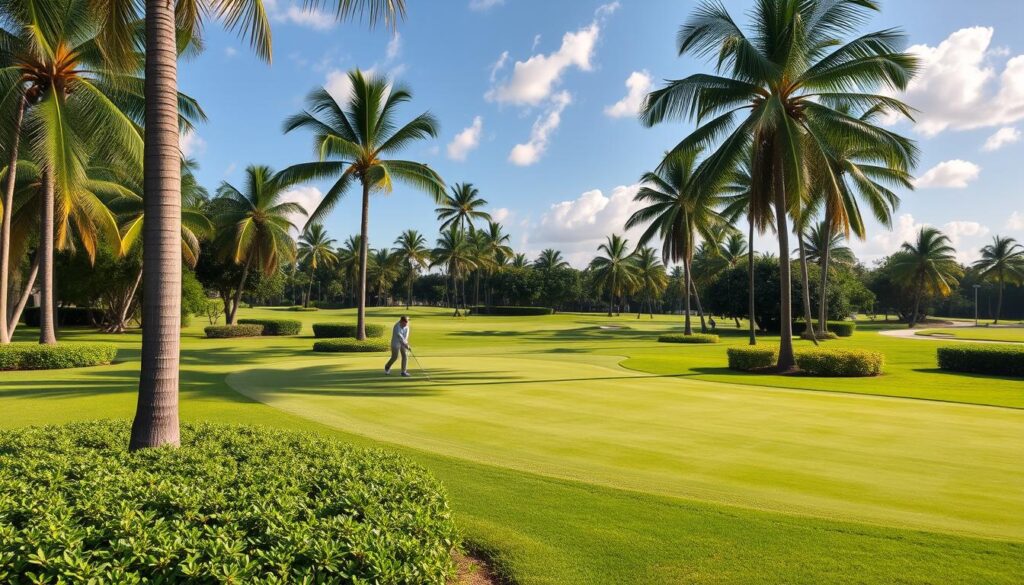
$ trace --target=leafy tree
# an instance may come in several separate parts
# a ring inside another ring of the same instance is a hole
[[[564,268],[569,266],[568,262],[564,260],[560,251],[549,248],[542,251],[534,262],[534,267],[540,270],[548,270]]]
[[[899,252],[893,255],[891,268],[897,280],[913,291],[913,309],[909,319],[909,327],[914,328],[920,317],[921,299],[927,294],[934,294],[944,297],[949,295],[963,272],[955,257],[955,252],[948,237],[935,228],[925,226],[921,228],[915,241],[903,243]]]
[[[637,319],[641,317],[644,302],[646,302],[650,316],[653,320],[654,304],[654,299],[659,298],[667,287],[668,283],[664,265],[660,262],[654,249],[649,247],[643,247],[634,252],[634,261],[636,272],[636,287],[642,296],[641,302],[638,310]]]
[[[441,223],[439,230],[443,231],[453,226],[472,232],[474,228],[474,221],[492,222],[491,216],[481,209],[489,203],[481,197],[478,189],[470,183],[457,183],[451,187],[449,194],[445,195],[439,206],[435,211],[438,219]]]
[[[981,251],[981,258],[974,263],[973,267],[980,272],[980,276],[984,279],[994,281],[999,289],[994,322],[998,324],[1002,309],[1004,290],[1007,283],[1019,284],[1024,283],[1024,247],[1017,243],[1015,239],[1007,237],[1001,237],[997,235],[993,239],[992,243],[983,247]]]

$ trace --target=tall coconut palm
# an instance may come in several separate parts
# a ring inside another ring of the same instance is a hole
[[[992,243],[985,246],[981,249],[981,258],[972,265],[982,278],[996,283],[998,288],[997,302],[994,323],[998,324],[1001,313],[1004,289],[1007,283],[1016,284],[1024,282],[1024,247],[1013,238],[997,236],[993,238]]]
[[[750,164],[748,160],[741,160],[733,171],[729,175],[724,191],[727,204],[723,213],[733,225],[745,215],[748,227],[746,258],[748,275],[748,323],[749,345],[757,345],[756,331],[755,274],[755,257],[754,246],[756,233],[764,233],[774,223],[774,215],[769,204],[752,197]]]
[[[540,270],[553,270],[565,268],[569,266],[568,262],[564,260],[561,251],[549,248],[543,250],[534,262],[534,267]]]
[[[268,18],[262,0],[101,0],[88,0],[93,13],[99,17],[102,32],[100,45],[110,60],[124,63],[137,42],[138,22],[143,18],[146,43],[145,74],[145,191],[153,196],[146,199],[148,221],[144,232],[144,291],[143,318],[147,325],[144,329],[138,404],[129,449],[179,444],[178,391],[180,341],[180,289],[181,269],[180,246],[176,240],[180,224],[179,131],[177,124],[177,48],[179,39],[198,37],[204,19],[212,15],[223,20],[228,27],[248,38],[259,56],[269,62],[271,57],[271,36]],[[306,5],[312,7],[332,5],[338,18],[365,17],[371,25],[382,20],[391,24],[404,15],[404,0],[307,0]]]
[[[475,228],[474,221],[492,222],[491,216],[481,209],[489,203],[481,197],[478,189],[470,183],[456,183],[450,189],[450,193],[445,195],[439,206],[435,211],[437,218],[441,223],[439,230],[443,231],[454,225],[473,233]]]
[[[473,257],[473,247],[465,231],[454,226],[441,233],[433,250],[431,266],[439,266],[444,268],[452,282],[452,291],[453,303],[456,317],[460,315],[459,304],[460,296],[465,309],[464,279],[476,268]],[[460,295],[460,285],[463,285],[462,290]]]
[[[843,244],[845,237],[834,229],[828,220],[824,220],[816,224],[812,224],[806,231],[804,237],[807,261],[814,263],[818,266],[821,276],[821,285],[819,291],[819,307],[818,332],[826,332],[828,309],[827,283],[831,266],[851,267],[856,263],[856,259],[851,248]]]
[[[372,251],[368,271],[369,282],[377,291],[377,306],[387,305],[389,291],[400,276],[402,271],[402,257],[388,248],[383,248]]]
[[[304,306],[308,307],[312,292],[312,287],[316,274],[317,269],[321,266],[331,268],[337,263],[338,259],[334,249],[337,240],[331,239],[321,223],[308,225],[299,238],[297,263],[304,263],[310,269],[310,280],[305,298]]]
[[[525,268],[531,265],[525,253],[515,253],[511,261],[512,267],[517,268]]]
[[[509,243],[511,238],[509,234],[505,233],[504,228],[499,222],[489,221],[486,230],[478,233],[483,233],[482,240],[483,254],[487,260],[481,268],[486,278],[485,287],[485,303],[490,303],[490,279],[492,275],[499,271],[507,261],[514,253]]]
[[[627,220],[626,229],[647,225],[640,238],[639,245],[643,246],[655,238],[660,238],[663,262],[683,263],[687,292],[692,290],[692,262],[698,238],[714,240],[717,232],[727,229],[728,221],[718,210],[726,202],[716,189],[711,189],[695,180],[699,150],[669,154],[656,171],[645,173],[641,179],[641,187],[634,200],[646,204]],[[685,296],[685,335],[693,335],[690,308],[690,291]]]
[[[895,277],[912,291],[914,301],[913,312],[908,325],[912,328],[916,326],[920,313],[920,306],[923,296],[928,293],[943,296],[949,295],[963,273],[962,269],[956,259],[955,252],[948,237],[935,228],[925,226],[920,230],[914,242],[904,242],[899,250],[892,258],[891,266]]]
[[[430,252],[425,238],[417,230],[406,230],[394,241],[394,251],[398,256],[405,268],[406,300],[406,308],[410,309],[412,302],[412,294],[415,281],[421,270],[428,268],[430,260]]]
[[[608,293],[609,297],[608,316],[613,316],[613,310],[617,298],[621,298],[627,291],[634,289],[637,283],[637,272],[634,260],[633,253],[629,251],[629,241],[621,236],[614,234],[607,237],[606,242],[599,245],[598,250],[604,254],[596,256],[590,263],[596,285]]]
[[[651,319],[653,319],[654,299],[660,296],[668,286],[668,277],[664,266],[658,258],[658,254],[653,248],[644,246],[634,252],[634,261],[636,273],[636,287],[642,296],[641,302],[638,310],[637,319],[641,317],[643,310],[644,303],[646,303]]]
[[[284,201],[285,192],[294,184],[288,182],[287,177],[273,171],[269,166],[252,165],[246,168],[246,181],[243,191],[226,182],[222,183],[217,192],[218,213],[215,221],[219,228],[219,246],[224,256],[242,267],[242,274],[232,302],[225,315],[227,324],[234,324],[250,270],[254,268],[261,270],[265,276],[272,276],[282,263],[295,260],[295,242],[290,233],[297,229],[291,218],[306,215],[306,210],[297,203]]]
[[[807,205],[812,169],[828,171],[828,153],[849,142],[905,162],[905,167],[912,167],[918,155],[914,142],[843,112],[841,108],[851,106],[864,110],[880,107],[909,116],[910,108],[885,93],[904,90],[917,71],[918,59],[902,50],[906,39],[900,31],[891,29],[861,35],[849,41],[844,36],[857,28],[879,4],[872,0],[766,0],[758,2],[748,16],[755,34],[747,36],[720,2],[706,1],[700,4],[678,34],[678,53],[716,58],[716,74],[697,74],[671,82],[648,96],[640,118],[649,126],[674,118],[694,118],[699,126],[675,147],[680,152],[717,145],[703,166],[699,183],[711,186],[724,185],[741,161],[749,161],[751,173],[751,198],[760,210],[773,205],[779,243],[781,336],[778,368],[784,372],[796,367],[793,353],[788,214]]]
[[[374,75],[367,76],[357,69],[347,75],[352,88],[350,96],[338,100],[325,89],[317,89],[307,99],[307,110],[289,118],[284,125],[285,133],[300,129],[311,130],[319,160],[292,166],[284,172],[296,180],[330,179],[335,181],[311,216],[309,221],[319,221],[331,211],[355,183],[361,187],[361,229],[362,245],[358,286],[357,339],[365,340],[366,274],[367,270],[370,194],[375,193],[391,193],[394,181],[398,181],[429,194],[440,203],[446,186],[440,176],[425,164],[388,158],[407,148],[412,142],[438,136],[437,120],[430,113],[423,113],[401,127],[396,119],[398,106],[413,99],[411,91],[404,86]]]

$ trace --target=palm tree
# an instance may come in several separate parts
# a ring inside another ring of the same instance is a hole
[[[442,222],[439,229],[443,231],[454,225],[473,233],[474,228],[474,220],[491,222],[491,216],[481,209],[489,203],[480,197],[479,190],[470,183],[457,183],[450,188],[450,194],[446,194],[435,211],[438,221]]]
[[[310,222],[319,221],[333,209],[355,182],[362,187],[360,273],[358,282],[357,339],[365,339],[365,315],[370,195],[375,192],[390,193],[396,180],[428,193],[440,202],[445,186],[440,176],[425,164],[403,160],[384,158],[398,153],[415,141],[438,136],[438,123],[430,113],[421,114],[405,125],[399,126],[396,119],[398,106],[413,99],[411,91],[401,84],[394,84],[384,77],[366,76],[358,69],[347,74],[352,87],[351,95],[341,101],[336,100],[324,87],[315,91],[307,99],[308,109],[288,119],[284,127],[286,133],[299,129],[312,130],[319,161],[294,165],[284,172],[295,180],[330,179],[335,181],[316,210],[310,215]]]
[[[275,172],[267,166],[253,165],[246,168],[246,183],[243,191],[226,182],[222,183],[217,192],[218,215],[215,219],[220,235],[220,248],[226,257],[243,267],[241,277],[232,303],[225,315],[227,324],[234,324],[250,269],[255,266],[268,277],[275,273],[283,261],[292,261],[295,257],[295,243],[290,233],[297,229],[290,218],[297,215],[306,216],[306,210],[298,203],[283,201],[285,193],[292,185],[284,175]]]
[[[349,290],[353,292],[352,299],[354,301],[354,293],[358,286],[361,260],[362,238],[358,235],[352,235],[347,238],[343,246],[338,249],[337,255],[339,259],[338,266],[345,280],[347,281]]]
[[[598,251],[605,253],[594,258],[590,264],[590,268],[593,272],[595,285],[608,292],[609,298],[608,317],[613,316],[613,308],[616,298],[621,298],[627,291],[635,288],[637,283],[637,272],[633,254],[629,251],[628,240],[614,233],[607,238],[605,243],[599,245]]]
[[[431,266],[443,266],[452,281],[453,291],[453,303],[455,310],[454,316],[459,316],[460,285],[472,270],[476,268],[473,258],[472,245],[465,231],[453,226],[446,231],[442,232],[432,253],[432,258]],[[461,296],[465,308],[464,286]]]
[[[980,278],[995,281],[998,287],[998,294],[994,324],[998,324],[1001,313],[1004,289],[1007,282],[1014,283],[1024,282],[1024,247],[1017,243],[1015,239],[1007,237],[1001,237],[997,235],[993,239],[992,243],[983,247],[981,251],[981,258],[972,265],[979,272]]]
[[[569,267],[568,262],[564,260],[560,251],[549,248],[542,251],[534,262],[534,267],[540,270],[555,270]]]
[[[807,261],[817,264],[821,275],[821,284],[819,292],[819,320],[818,332],[825,332],[828,312],[827,283],[829,269],[832,264],[844,267],[851,267],[857,262],[852,250],[843,244],[844,236],[840,233],[834,230],[827,219],[815,224],[810,225],[804,236]]]
[[[503,226],[499,222],[489,221],[486,231],[482,231],[482,243],[484,255],[487,260],[482,267],[487,279],[485,286],[485,302],[489,305],[491,296],[490,289],[490,277],[501,269],[507,261],[514,253],[509,244],[510,236],[504,232]]]
[[[869,33],[848,41],[843,38],[878,8],[877,2],[860,0],[776,0],[758,2],[749,16],[756,33],[748,38],[722,4],[705,0],[681,29],[678,38],[679,55],[716,56],[717,74],[696,74],[669,83],[648,96],[640,118],[649,126],[674,118],[694,118],[699,126],[674,148],[678,153],[718,144],[702,167],[699,183],[710,187],[724,185],[742,160],[750,163],[752,209],[774,208],[779,242],[781,335],[778,368],[783,371],[794,369],[788,213],[806,206],[812,171],[828,172],[828,152],[849,143],[905,162],[907,169],[917,162],[917,149],[912,141],[840,111],[851,104],[864,111],[879,107],[910,116],[909,107],[884,93],[903,91],[918,69],[918,59],[902,50],[905,35],[892,29]]]
[[[394,251],[405,266],[405,281],[407,293],[407,309],[411,308],[413,286],[420,271],[429,267],[430,251],[427,246],[427,241],[417,230],[405,230],[394,242]]]
[[[914,305],[909,324],[910,329],[915,327],[920,313],[920,306],[923,295],[929,293],[947,297],[957,283],[963,272],[955,257],[955,251],[946,235],[934,228],[926,226],[920,229],[915,243],[904,242],[900,250],[892,258],[892,267],[895,278],[913,290]]]
[[[641,187],[634,199],[647,205],[628,218],[626,229],[642,225],[648,226],[640,238],[640,247],[657,237],[662,241],[662,261],[683,264],[686,279],[685,312],[685,335],[692,335],[690,308],[690,292],[692,288],[692,262],[698,236],[713,241],[717,232],[726,228],[729,222],[716,210],[725,203],[722,195],[695,180],[699,151],[690,151],[667,156],[656,172],[645,173],[641,179]]]
[[[643,303],[646,301],[651,320],[653,318],[654,303],[653,299],[658,297],[664,292],[668,285],[668,280],[665,268],[661,261],[657,258],[657,253],[653,248],[644,246],[634,252],[634,261],[636,272],[637,290],[641,292],[643,296],[636,318],[640,319],[643,309]]]
[[[387,293],[401,274],[403,258],[399,255],[386,247],[372,251],[368,273],[369,282],[377,289],[377,306],[387,305]]]
[[[528,258],[525,253],[515,253],[515,255],[513,256],[511,264],[513,268],[527,268],[530,264]]]
[[[336,240],[330,238],[322,224],[316,223],[306,227],[299,240],[297,263],[304,263],[310,268],[310,281],[303,305],[308,307],[311,296],[313,282],[317,269],[321,266],[329,268],[334,266],[339,259],[334,251]],[[318,292],[318,301],[320,296]]]
[[[755,233],[764,233],[775,221],[770,205],[751,197],[751,174],[749,161],[742,159],[730,175],[724,188],[726,205],[723,213],[729,220],[730,224],[735,224],[741,216],[746,215],[748,227],[746,262],[748,273],[748,322],[749,345],[757,345],[756,331],[755,274],[755,254],[754,249]]]

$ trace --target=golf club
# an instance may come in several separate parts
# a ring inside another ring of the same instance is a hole
[[[423,367],[415,353],[409,348],[409,353],[413,358],[417,365],[418,369],[420,369],[423,373],[429,382],[432,382],[429,372]]]

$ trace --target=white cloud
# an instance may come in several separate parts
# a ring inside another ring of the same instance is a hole
[[[497,77],[497,75],[505,66],[509,58],[509,51],[504,51],[500,56],[498,60],[491,66],[490,75],[490,79],[491,83],[494,83]]]
[[[308,214],[312,214],[323,198],[323,194],[316,186],[301,186],[288,190],[282,197],[282,201],[297,203],[307,211],[307,215],[295,214],[288,218],[297,228],[300,232],[308,220]]]
[[[485,11],[497,6],[503,5],[506,0],[470,0],[469,5],[469,9],[476,11]]]
[[[537,118],[533,125],[529,142],[515,145],[509,155],[509,161],[518,166],[529,166],[538,162],[546,150],[551,135],[560,125],[562,112],[572,103],[572,97],[568,92],[564,91],[554,95],[547,111]]]
[[[314,8],[303,7],[293,2],[285,0],[264,0],[264,6],[271,19],[280,22],[293,24],[321,31],[329,30],[336,25],[337,19],[334,14]]]
[[[541,34],[536,34],[533,40],[532,46],[531,47],[531,51],[535,51],[541,42],[542,36]]]
[[[238,52],[238,51],[235,47],[229,46],[227,48],[226,46],[224,52],[226,57],[231,58],[237,56]]]
[[[469,153],[474,150],[479,146],[481,136],[483,128],[483,120],[481,116],[476,116],[470,126],[464,129],[455,136],[451,143],[447,144],[447,153],[449,158],[456,161],[465,161]]]
[[[1009,217],[1005,225],[1006,229],[1013,230],[1024,231],[1024,213],[1014,211]]]
[[[179,146],[183,157],[188,158],[195,157],[205,152],[207,144],[199,135],[194,132],[190,131],[180,135],[179,140]]]
[[[386,47],[386,61],[392,61],[400,55],[402,47],[402,38],[400,33],[396,31]]]
[[[345,102],[352,94],[352,85],[347,71],[336,69],[328,71],[325,80],[324,87],[334,98],[340,102]],[[362,70],[363,76],[370,77],[376,75],[378,72],[376,65],[368,69]],[[398,71],[402,70],[400,65]]]
[[[626,96],[614,104],[606,107],[603,112],[612,118],[633,117],[638,115],[645,99],[653,85],[653,81],[648,71],[635,71],[627,79],[625,84],[628,89]]]
[[[491,212],[490,214],[492,218],[495,222],[502,223],[512,219],[514,217],[514,213],[507,208],[498,208]]]
[[[967,187],[969,183],[975,181],[980,175],[981,167],[974,163],[958,159],[942,162],[927,171],[915,181],[915,187],[920,188],[936,188],[963,189]]]
[[[919,231],[929,224],[916,221],[912,214],[903,214],[894,220],[892,231],[881,231],[866,241],[851,240],[850,245],[860,259],[870,262],[895,253],[903,243],[916,241]],[[984,238],[992,232],[987,226],[975,221],[958,220],[947,222],[937,228],[950,238],[951,245],[957,250],[957,257],[960,262],[970,262],[976,259]]]
[[[620,2],[615,1],[599,6],[595,12],[595,16],[598,18],[604,18],[613,14],[618,10],[621,6]]]
[[[934,136],[946,130],[962,130],[1010,124],[1024,118],[1024,55],[1018,55],[1007,60],[1001,72],[991,63],[995,59],[1005,59],[1006,53],[999,48],[990,48],[994,30],[990,27],[973,27],[957,30],[937,46],[916,45],[907,49],[921,58],[923,70],[910,84],[903,98],[918,110],[916,130],[927,136]]]
[[[1018,142],[1022,136],[1021,132],[1016,127],[1003,127],[988,138],[982,149],[989,152],[998,150],[1004,146]]]

